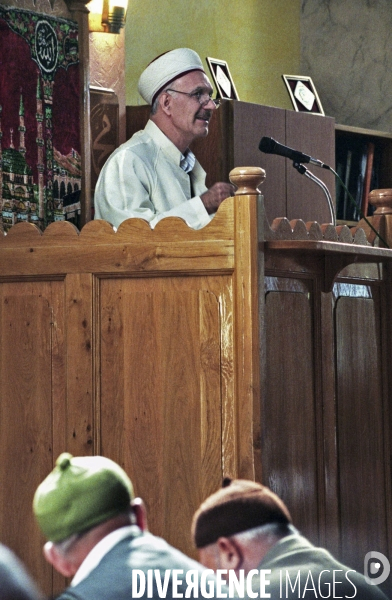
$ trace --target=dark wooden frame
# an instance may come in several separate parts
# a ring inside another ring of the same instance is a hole
[[[115,92],[111,89],[100,87],[90,86],[90,117],[91,139],[91,192],[94,193],[95,186],[101,169],[109,156],[119,146],[119,104],[118,97]]]

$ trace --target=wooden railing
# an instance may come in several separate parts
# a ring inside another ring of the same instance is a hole
[[[297,526],[312,540],[325,546],[360,571],[365,553],[375,549],[391,556],[392,525],[391,520],[390,415],[392,315],[390,306],[392,250],[370,244],[362,228],[352,229],[281,219],[266,223],[260,189],[263,171],[238,170],[231,178],[239,187],[235,197],[225,200],[209,226],[194,232],[180,219],[163,219],[153,231],[147,222],[134,218],[123,223],[116,233],[106,221],[91,221],[79,232],[69,222],[53,223],[42,233],[30,224],[18,224],[0,239],[0,387],[1,503],[0,532],[2,542],[16,550],[48,594],[62,588],[65,582],[52,574],[41,553],[42,540],[31,515],[31,501],[37,485],[52,468],[55,458],[65,449],[75,455],[101,453],[119,462],[128,472],[148,508],[150,529],[187,553],[193,554],[189,531],[192,514],[202,500],[221,485],[222,476],[257,478],[272,487],[288,504]],[[14,515],[23,514],[23,529]]]
[[[70,222],[51,223],[43,233],[30,223],[18,224],[0,239],[0,390],[1,500],[0,533],[2,542],[15,549],[48,594],[52,593],[52,574],[40,551],[43,541],[33,520],[31,506],[34,490],[51,469],[57,456],[65,450],[75,454],[104,454],[119,462],[131,476],[137,493],[147,503],[150,530],[191,555],[195,553],[190,540],[191,517],[202,500],[221,485],[223,476],[255,478],[254,438],[260,439],[257,233],[257,210],[262,198],[254,193],[227,199],[211,223],[199,232],[191,229],[180,219],[163,219],[153,231],[145,220],[133,219],[124,222],[115,233],[109,222],[92,221],[79,232]],[[54,575],[54,590],[63,588],[64,582]],[[16,515],[23,515],[24,525],[21,529]]]

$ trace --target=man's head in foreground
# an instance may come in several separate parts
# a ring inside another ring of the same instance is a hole
[[[121,467],[109,459],[101,456],[74,457],[70,454],[63,452],[58,458],[54,469],[39,486],[33,499],[33,510],[39,526],[48,541],[44,547],[45,558],[63,575],[67,577],[73,576],[91,549],[104,537],[118,528],[135,523],[143,530],[147,528],[144,507],[140,499],[135,499],[131,481]]]
[[[287,508],[280,498],[268,488],[255,482],[246,480],[224,480],[224,487],[205,500],[194,515],[192,526],[192,533],[194,542],[199,551],[199,558],[201,563],[208,568],[215,570],[220,569],[232,569],[238,572],[241,568],[247,573],[252,569],[256,569],[267,552],[282,538],[293,533],[291,516]]]

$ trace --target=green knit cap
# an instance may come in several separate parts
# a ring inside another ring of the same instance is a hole
[[[122,468],[110,459],[100,456],[73,457],[70,453],[63,453],[57,459],[55,468],[40,485],[36,491],[33,502],[33,511],[40,527],[47,539],[54,542],[58,542],[92,527],[126,510],[134,496],[132,483]]]

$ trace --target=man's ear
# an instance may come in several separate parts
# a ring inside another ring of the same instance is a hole
[[[48,542],[44,545],[43,552],[46,560],[62,575],[66,577],[71,577],[77,572],[73,564],[68,560],[56,549],[55,545],[51,542]]]
[[[133,510],[134,514],[136,518],[136,523],[143,532],[148,531],[148,527],[147,512],[144,502],[141,498],[136,498],[131,502],[131,506]]]
[[[216,543],[218,548],[220,559],[220,567],[227,570],[231,569],[236,570],[240,568],[243,562],[243,558],[241,550],[231,539],[224,537],[219,537]]]
[[[172,111],[171,109],[171,105],[173,100],[172,96],[168,93],[166,92],[162,92],[159,98],[159,104],[162,110],[166,115],[170,115]]]

